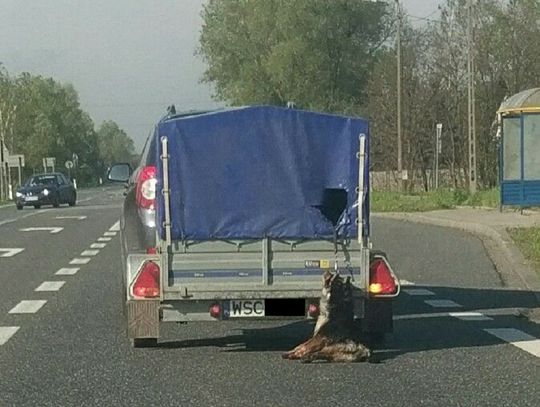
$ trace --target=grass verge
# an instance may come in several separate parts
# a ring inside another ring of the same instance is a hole
[[[510,235],[527,260],[531,262],[535,268],[536,272],[540,274],[540,227],[534,227],[530,228],[515,228],[507,229]]]
[[[499,202],[499,191],[497,188],[478,192],[470,195],[467,191],[461,190],[439,189],[441,190],[412,194],[403,194],[398,192],[384,191],[371,191],[371,207],[374,212],[414,212],[427,211],[441,209],[451,209],[457,206],[487,207],[496,208]]]

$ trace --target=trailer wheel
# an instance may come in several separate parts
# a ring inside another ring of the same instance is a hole
[[[156,338],[133,338],[132,341],[132,346],[135,348],[148,348],[157,347],[158,345],[158,339]]]

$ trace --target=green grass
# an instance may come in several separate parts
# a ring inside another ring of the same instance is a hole
[[[518,228],[508,229],[509,233],[527,260],[532,262],[537,272],[540,273],[540,227],[533,227],[531,228]]]
[[[499,190],[495,189],[480,191],[472,195],[463,190],[439,189],[441,190],[412,194],[404,194],[397,192],[393,192],[375,191],[371,192],[371,207],[374,212],[417,212],[441,209],[451,209],[460,206],[488,207],[495,208],[498,206],[499,198]]]

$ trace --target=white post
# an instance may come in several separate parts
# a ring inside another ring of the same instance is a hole
[[[436,138],[435,159],[435,189],[438,189],[439,183],[439,154],[441,154],[442,148],[441,133],[442,135],[442,123],[438,123],[436,126]]]
[[[358,155],[359,161],[359,168],[358,191],[357,213],[358,231],[358,242],[361,247],[364,247],[363,230],[363,215],[363,206],[365,197],[364,194],[365,163],[366,155],[366,136],[363,134],[359,134],[359,151]]]
[[[8,190],[9,200],[13,200],[13,195],[12,186],[10,182],[8,185]]]

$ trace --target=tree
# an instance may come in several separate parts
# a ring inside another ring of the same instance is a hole
[[[130,162],[135,150],[133,140],[113,121],[108,120],[103,122],[97,131],[98,145],[101,159],[106,166],[116,162]]]
[[[377,52],[388,35],[387,6],[382,2],[372,2],[353,0],[209,0],[203,11],[203,27],[200,39],[200,53],[208,65],[203,79],[215,85],[217,99],[228,101],[234,105],[263,103],[283,105],[292,100],[301,107],[339,112],[356,111],[365,101],[365,90]]]

